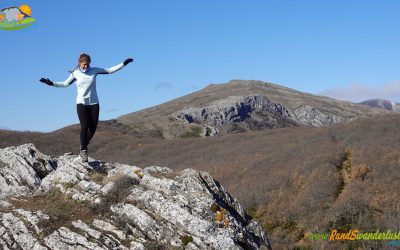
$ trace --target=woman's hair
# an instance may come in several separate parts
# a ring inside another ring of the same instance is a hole
[[[89,55],[85,53],[81,53],[78,60],[78,63],[74,70],[70,71],[69,72],[71,73],[76,70],[79,66],[80,63],[83,62],[87,62],[85,63],[90,64],[91,62],[91,60],[90,55]]]

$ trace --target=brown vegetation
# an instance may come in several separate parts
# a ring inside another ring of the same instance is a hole
[[[116,204],[125,200],[126,196],[128,196],[133,185],[138,184],[136,179],[125,175],[117,177],[112,187],[107,194],[100,196],[101,200],[100,203],[92,203],[88,201],[81,201],[73,200],[71,196],[63,194],[58,189],[54,188],[45,193],[31,197],[20,197],[17,199],[11,199],[9,200],[15,208],[22,208],[31,211],[41,211],[49,216],[49,219],[41,219],[37,224],[41,231],[37,236],[39,240],[40,240],[61,227],[70,227],[72,222],[80,219],[90,225],[94,219],[101,219],[106,220],[111,216],[111,212],[110,208],[112,204]],[[123,230],[126,234],[130,230],[127,226],[127,221],[121,218],[115,217],[116,226]],[[74,185],[71,183],[64,183],[64,188],[69,188]],[[0,212],[11,212],[10,208],[0,210]],[[129,245],[129,241],[123,241],[123,244]]]
[[[79,219],[90,224],[95,218],[99,219],[103,217],[94,213],[89,202],[85,201],[75,201],[70,197],[62,193],[57,189],[52,189],[49,191],[40,195],[32,197],[20,197],[17,199],[8,200],[17,208],[22,208],[31,211],[41,211],[49,216],[49,219],[43,219],[38,222],[38,226],[42,231],[37,236],[40,240],[55,230],[63,226],[67,226],[71,225],[71,222]]]
[[[119,203],[124,201],[129,194],[131,190],[133,185],[137,185],[138,181],[131,177],[126,175],[122,175],[117,178],[114,182],[112,187],[106,194],[101,196],[100,199],[101,199],[100,203],[90,205],[94,214],[104,215],[108,214],[111,215],[111,211],[110,209],[111,205]]]
[[[327,127],[313,128],[294,127],[233,134],[220,137],[206,137],[164,140],[151,137],[138,138],[133,134],[122,134],[116,129],[110,132],[103,125],[89,147],[91,157],[107,161],[114,161],[144,167],[153,165],[169,167],[177,171],[189,167],[209,172],[255,216],[260,219],[268,233],[273,247],[282,246],[308,246],[314,248],[345,248],[344,244],[339,242],[311,241],[304,238],[305,234],[312,232],[328,233],[331,229],[346,230],[353,228],[361,231],[388,230],[397,231],[400,220],[400,194],[396,191],[400,186],[400,134],[398,130],[400,123],[400,114],[393,113],[355,121],[347,124],[338,124]],[[43,152],[54,156],[79,149],[79,130],[72,127],[49,134],[17,133],[8,131],[0,132],[0,147],[19,144],[23,142],[33,142]],[[363,242],[365,248],[383,242]],[[340,175],[346,180],[341,188]]]

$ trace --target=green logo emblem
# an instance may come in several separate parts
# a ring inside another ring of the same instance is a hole
[[[0,29],[7,30],[17,30],[25,28],[31,26],[36,20],[35,18],[31,17],[32,12],[30,7],[27,5],[22,5],[18,7],[10,7],[4,8],[0,10]]]

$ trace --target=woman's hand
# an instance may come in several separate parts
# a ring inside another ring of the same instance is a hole
[[[54,86],[54,83],[50,80],[47,78],[42,78],[41,77],[40,82],[42,82],[50,86]]]
[[[123,62],[124,66],[125,66],[130,63],[133,62],[134,59],[130,58],[127,59]]]

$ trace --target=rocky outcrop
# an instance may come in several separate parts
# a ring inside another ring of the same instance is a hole
[[[239,122],[244,121],[251,116],[251,113],[257,111],[267,111],[275,114],[279,114],[281,118],[295,119],[294,114],[278,103],[274,103],[262,95],[254,95],[245,97],[235,96],[231,96],[227,98],[213,102],[209,106],[202,108],[187,108],[180,110],[174,114],[176,117],[184,120],[190,123],[194,122],[198,123],[203,122],[214,126],[223,125],[229,122]]]
[[[90,158],[89,163],[80,163],[80,158],[70,152],[54,159],[38,151],[32,143],[0,150],[0,249],[264,249],[270,249],[270,245],[260,224],[248,216],[237,200],[233,197],[208,173],[187,169],[175,174],[170,168],[155,166],[143,168],[122,164],[98,161]]]
[[[326,114],[308,105],[303,105],[294,110],[294,113],[298,123],[303,125],[318,126],[323,126],[335,123],[343,122],[345,119],[341,117],[331,114]]]
[[[281,104],[272,101],[263,95],[255,94],[247,96],[232,96],[219,100],[213,102],[209,105],[205,107],[195,107],[185,108],[171,114],[171,116],[187,123],[195,123],[204,126],[204,131],[209,130],[212,134],[218,134],[222,127],[237,122],[245,122],[249,124],[256,123],[265,123],[265,127],[272,127],[281,122],[285,122],[299,126],[303,125],[310,126],[322,126],[340,122],[344,120],[343,118],[332,114],[326,114],[311,106],[307,105],[302,105],[292,111]]]

